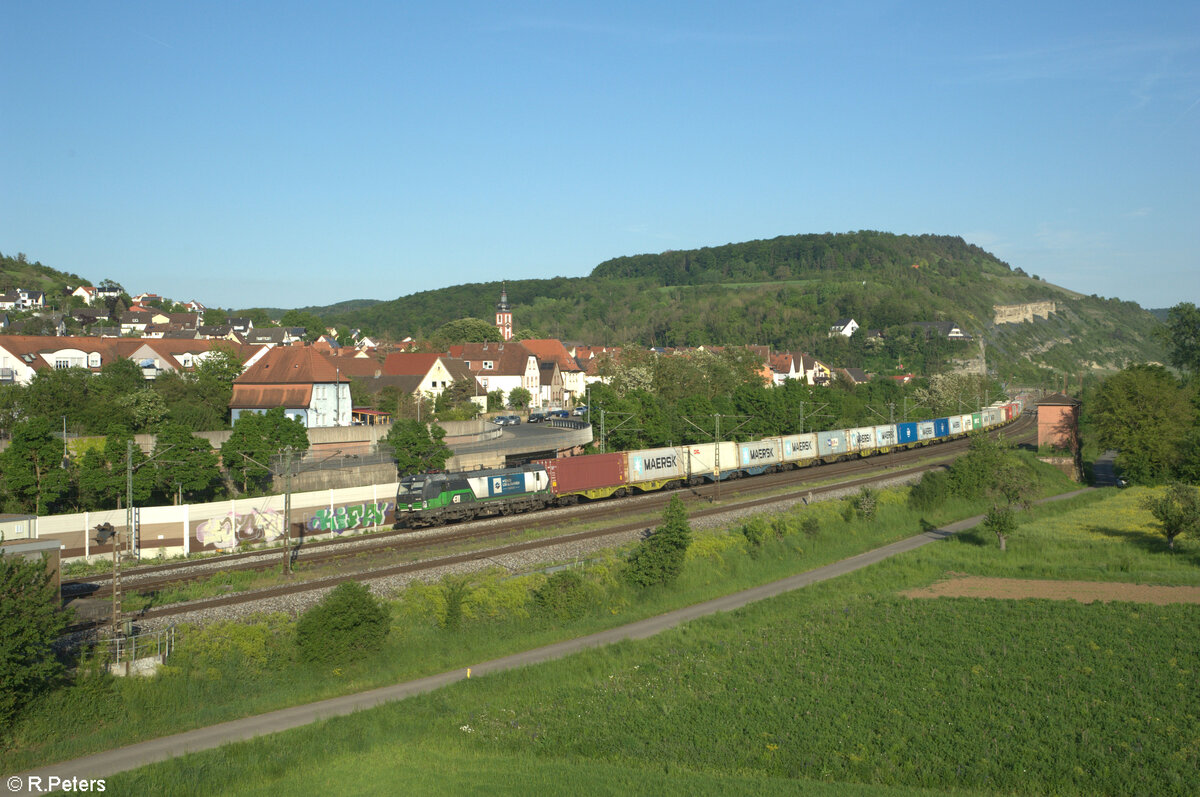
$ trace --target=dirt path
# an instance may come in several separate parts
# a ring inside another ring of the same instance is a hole
[[[1200,603],[1200,586],[1159,586],[1112,582],[1031,580],[954,575],[950,579],[922,588],[902,593],[909,598],[961,597],[1012,599],[1038,598],[1056,600],[1073,600],[1083,603],[1119,601],[1162,605],[1176,603]]]

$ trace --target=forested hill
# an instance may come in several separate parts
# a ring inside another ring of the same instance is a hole
[[[1127,360],[1160,360],[1163,355],[1151,332],[1160,322],[1134,303],[1092,296],[1054,286],[1009,265],[959,237],[861,232],[789,236],[692,250],[616,258],[598,265],[589,277],[507,281],[517,332],[599,345],[695,346],[755,343],[806,350],[842,365],[871,368],[922,362],[922,353],[865,349],[860,336],[849,342],[828,336],[829,327],[840,318],[852,317],[863,327],[909,334],[911,323],[949,320],[988,344],[988,363],[1010,374],[1041,373],[1038,364],[1074,374],[1087,367],[1118,368]],[[441,324],[464,316],[491,320],[501,287],[500,280],[418,293],[348,312],[323,311],[330,321],[397,338],[430,336]],[[993,306],[1054,300],[1059,310],[1048,319],[1025,324],[993,326]],[[942,352],[943,357],[977,355],[978,347],[959,344],[960,353]]]
[[[62,272],[36,261],[30,262],[23,253],[12,255],[0,254],[0,292],[16,289],[39,290],[45,293],[48,298],[60,299],[67,287],[73,288],[93,283],[74,274]]]
[[[646,277],[664,285],[695,285],[734,282],[758,282],[783,281],[801,277],[818,277],[843,272],[880,276],[917,267],[933,268],[950,277],[964,272],[1006,274],[1011,268],[988,252],[955,236],[922,235],[913,236],[867,231],[857,233],[793,235],[721,246],[614,258],[597,266],[590,276],[598,278]]]

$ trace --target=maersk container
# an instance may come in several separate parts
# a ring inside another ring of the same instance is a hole
[[[545,492],[549,487],[549,479],[544,466],[532,466],[485,471],[473,476],[470,472],[464,474],[473,494],[478,501],[499,497],[508,497],[537,492]]]
[[[926,441],[934,439],[934,422],[931,420],[927,421],[922,421],[917,423],[917,437],[919,441]]]
[[[737,445],[732,442],[723,442],[718,445],[712,443],[694,444],[683,449],[686,459],[684,467],[689,477],[713,480],[726,478],[739,468]],[[718,468],[721,473],[717,477]]]
[[[849,429],[845,431],[848,451],[852,453],[869,452],[875,449],[875,438],[873,426]]]
[[[876,447],[881,449],[891,447],[897,444],[897,430],[896,425],[892,424],[875,426],[875,435]]]
[[[969,433],[974,430],[974,425],[973,416],[970,414],[965,414],[961,416],[961,421],[962,431],[965,433]]]
[[[609,492],[609,488],[618,488],[627,482],[626,453],[609,453],[567,457],[536,461],[546,468],[549,477],[551,490],[556,495],[596,491]]]
[[[818,454],[821,458],[842,456],[847,453],[846,433],[840,429],[835,431],[817,432],[817,444]]]
[[[952,436],[957,436],[963,433],[962,422],[962,416],[958,415],[949,416],[949,434]]]
[[[805,434],[788,436],[782,438],[784,462],[797,463],[803,464],[817,457],[817,443],[815,434],[809,433]]]
[[[773,437],[758,441],[738,443],[739,465],[741,470],[751,475],[759,475],[768,469],[783,464],[783,444],[781,438]]]
[[[972,413],[973,430],[978,431],[984,429],[983,416],[982,412],[983,411]]]
[[[917,423],[913,422],[904,422],[896,425],[898,435],[900,443],[905,445],[917,442],[918,436]]]
[[[934,428],[934,437],[939,438],[950,436],[950,422],[948,418],[938,418],[933,420]]]
[[[656,449],[627,452],[627,480],[629,484],[661,480],[680,479],[686,476],[686,460],[682,453],[684,449],[671,447]]]

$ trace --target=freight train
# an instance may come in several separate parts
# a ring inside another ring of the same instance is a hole
[[[668,489],[874,455],[961,438],[973,432],[1003,425],[1017,418],[1025,405],[1022,399],[995,404],[977,412],[918,421],[770,437],[756,441],[710,443],[535,461],[523,466],[462,472],[430,473],[404,477],[399,483],[396,502],[396,528],[411,528],[487,516],[504,515],[598,499]]]

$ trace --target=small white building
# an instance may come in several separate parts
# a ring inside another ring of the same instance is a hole
[[[855,332],[859,329],[859,324],[852,318],[845,318],[837,321],[834,325],[830,327],[830,337],[839,334],[847,338],[852,337]]]

